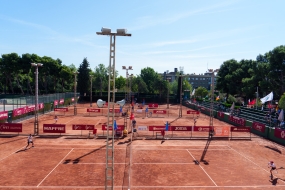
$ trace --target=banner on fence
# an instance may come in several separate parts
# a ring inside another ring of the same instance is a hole
[[[225,137],[230,135],[230,127],[228,126],[214,126],[215,136]]]
[[[124,125],[117,125],[117,130],[122,130],[120,131],[124,130]],[[107,125],[102,125],[102,130],[105,130],[103,131],[107,130]],[[112,128],[110,125],[109,130],[112,130]]]
[[[149,126],[149,131],[158,131],[165,130],[165,126]]]
[[[146,126],[138,126],[137,130],[140,131],[148,131],[148,127]]]
[[[187,114],[197,114],[197,115],[201,113],[199,111],[191,110],[187,110]]]
[[[59,104],[64,104],[64,99],[60,99]]]
[[[114,113],[120,113],[120,109],[114,109]],[[109,109],[109,113],[113,113],[113,109]]]
[[[224,118],[224,112],[222,112],[218,111],[218,115],[217,113],[218,118]]]
[[[0,132],[22,132],[22,123],[3,123],[1,124],[0,125]]]
[[[68,108],[54,108],[54,111],[65,112],[69,111],[68,110]]]
[[[94,130],[95,126],[96,125],[91,125],[77,124],[73,124],[72,126],[72,130]]]
[[[252,128],[263,133],[265,132],[265,125],[257,122],[253,122],[252,124]]]
[[[168,112],[165,110],[153,110],[153,114],[166,114]]]
[[[231,132],[250,132],[250,127],[231,127]]]
[[[192,131],[192,126],[170,126],[170,131]]]
[[[54,106],[58,105],[58,100],[54,100]]]
[[[8,111],[4,111],[0,112],[0,120],[7,119],[8,117]]]
[[[152,103],[154,104],[148,104],[148,108],[152,109],[157,108],[158,108],[158,104],[156,103]]]
[[[209,129],[212,127],[208,126],[193,126],[193,131],[204,132],[209,132]]]
[[[65,133],[66,128],[65,124],[43,124],[43,133]]]
[[[246,122],[246,120],[245,119],[233,116],[229,116],[229,121],[230,121],[241,126],[245,126]]]
[[[275,128],[274,135],[275,137],[285,140],[285,130],[283,129]]]
[[[87,108],[87,112],[100,113],[101,111],[101,109],[97,108]]]

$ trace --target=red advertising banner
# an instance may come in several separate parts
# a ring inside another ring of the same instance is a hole
[[[35,105],[30,105],[32,106],[27,106],[27,110],[28,112],[32,112],[35,111]]]
[[[154,108],[158,108],[158,104],[156,103],[152,103],[154,104],[148,104],[148,108],[153,109]]]
[[[218,136],[223,137],[229,136],[230,132],[230,126],[214,126],[214,132],[215,132],[214,136]]]
[[[74,98],[75,97],[71,98],[71,101],[74,102]]]
[[[8,117],[8,111],[4,111],[0,112],[0,120],[7,119]]]
[[[222,112],[218,111],[217,116],[217,117],[222,118],[224,118],[224,112]]]
[[[66,128],[65,124],[43,124],[43,133],[65,133]]]
[[[165,126],[149,126],[149,131],[158,131],[165,130]]]
[[[87,112],[91,112],[100,113],[101,111],[101,109],[96,108],[98,109],[94,108],[87,108]]]
[[[72,130],[94,130],[95,126],[96,125],[91,125],[77,124],[73,124],[72,126]]]
[[[283,129],[275,128],[274,136],[281,139],[285,140],[285,130]]]
[[[124,130],[124,125],[117,125],[117,130]],[[107,130],[107,125],[102,125],[102,130]],[[109,130],[112,130],[112,127],[109,127]]]
[[[209,129],[212,127],[208,126],[194,126],[193,129],[193,131],[204,132],[209,132]]]
[[[236,124],[243,126],[245,126],[246,122],[246,120],[238,117],[233,116],[229,116],[229,121],[230,121]]]
[[[40,103],[39,105],[38,103],[38,109],[43,109],[44,107],[44,103]]]
[[[65,112],[69,111],[68,110],[68,108],[54,108],[54,111]]]
[[[60,99],[59,104],[64,104],[64,99]]]
[[[265,125],[257,122],[253,122],[252,124],[252,128],[263,133],[265,132]]]
[[[199,111],[187,110],[187,114],[200,114],[200,112]]]
[[[0,125],[0,132],[22,132],[22,123],[3,123],[1,124]]]
[[[58,105],[58,100],[54,100],[54,106]]]
[[[13,116],[16,117],[14,116],[19,116],[24,114],[24,109],[22,108],[16,108],[18,109],[14,109],[13,112]]]
[[[153,114],[166,114],[168,112],[165,110],[153,110]]]
[[[170,131],[192,131],[192,126],[169,126]]]
[[[115,113],[120,113],[120,109],[114,109]],[[113,109],[109,109],[109,113],[113,113]]]
[[[231,127],[231,132],[250,132],[250,127]]]

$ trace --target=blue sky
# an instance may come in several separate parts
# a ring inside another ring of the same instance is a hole
[[[133,70],[128,73],[138,75],[143,68],[152,67],[157,73],[162,73],[167,70],[172,71],[176,68],[183,68],[184,73],[193,73],[200,74],[205,72],[207,68],[217,69],[225,61],[233,58],[237,60],[246,59],[255,59],[258,54],[263,54],[277,46],[285,44],[285,0],[226,0],[222,1],[208,0],[199,1],[195,0],[122,0],[118,1],[80,0],[25,0],[0,0],[0,54],[16,52],[20,55],[24,53],[34,53],[40,56],[47,56],[62,59],[64,66],[73,64],[78,66],[86,56],[92,70],[100,63],[109,66],[109,51],[110,37],[95,35],[104,27],[108,27],[114,31],[118,28],[126,28],[133,37],[116,37],[116,70],[125,78],[126,72],[121,66],[133,66]]]

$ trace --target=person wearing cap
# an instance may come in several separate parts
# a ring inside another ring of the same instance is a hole
[[[277,169],[275,163],[272,161],[271,160],[268,164],[268,167],[271,168],[270,171],[271,175],[271,179],[273,179],[273,176],[272,171],[275,170],[276,170],[276,174],[277,173]]]

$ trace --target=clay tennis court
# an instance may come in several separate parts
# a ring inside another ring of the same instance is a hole
[[[285,167],[284,147],[251,134],[252,140],[242,140],[214,139],[210,141],[193,139],[185,140],[171,140],[172,136],[190,136],[189,132],[166,132],[166,140],[148,140],[148,136],[153,138],[154,132],[149,131],[137,132],[134,140],[130,145],[130,135],[123,139],[115,139],[115,177],[114,181],[115,189],[197,189],[285,189],[285,169],[278,169],[278,174],[274,173],[274,180],[270,180],[270,174],[266,164],[273,159],[278,168]],[[23,131],[22,135],[0,134],[0,189],[7,189],[101,189],[105,189],[106,140],[101,138],[94,139],[89,131],[76,131],[71,128],[71,124],[93,124],[98,130],[97,136],[102,135],[101,125],[107,122],[107,116],[91,116],[84,113],[86,108],[82,108],[82,115],[79,107],[77,116],[72,115],[72,109],[67,113],[59,115],[59,119],[57,123],[66,125],[66,134],[42,134],[42,124],[54,123],[54,114],[50,113],[39,117],[40,121],[40,135],[34,138],[35,147],[24,151],[28,134],[33,132],[33,119],[23,121]],[[144,117],[136,117],[137,126],[164,125],[166,121],[178,126],[193,125],[193,116],[188,116],[184,114],[188,108],[183,108],[183,118],[177,119],[178,106],[171,106],[169,116],[148,118]],[[201,114],[197,120],[196,126],[204,126],[209,125],[209,117]],[[214,126],[223,126],[229,125],[214,118]],[[123,118],[116,118],[118,125],[123,124]],[[200,132],[199,136],[208,135]],[[242,136],[248,134],[235,134]]]

